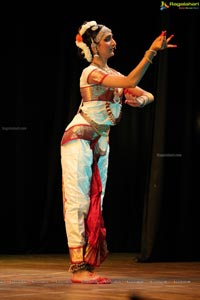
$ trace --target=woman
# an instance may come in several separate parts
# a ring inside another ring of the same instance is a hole
[[[74,283],[97,283],[102,284],[111,282],[109,278],[99,276],[93,269],[99,266],[104,261],[108,254],[106,239],[106,232],[102,215],[103,201],[106,186],[109,154],[109,137],[110,127],[115,125],[120,121],[123,97],[125,97],[125,103],[134,107],[142,107],[150,103],[154,100],[154,96],[150,93],[139,87],[138,84],[156,55],[158,50],[177,47],[169,43],[173,36],[166,38],[166,31],[154,40],[149,49],[145,52],[144,56],[135,68],[126,76],[108,66],[107,62],[114,54],[116,47],[116,42],[113,37],[112,30],[103,25],[97,24],[96,21],[83,22],[76,37],[76,44],[78,48],[80,56],[88,61],[89,65],[83,71],[80,78],[80,90],[82,98],[81,104],[77,113],[66,129],[63,136],[61,144],[61,158],[63,185],[63,205],[70,260],[70,265],[69,269],[72,273],[71,281]]]

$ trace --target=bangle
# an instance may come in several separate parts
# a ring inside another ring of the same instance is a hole
[[[155,57],[157,55],[157,51],[155,50],[150,49],[148,50],[144,53],[151,52],[152,52]]]
[[[153,64],[152,60],[148,57],[146,55],[144,56],[149,63]]]

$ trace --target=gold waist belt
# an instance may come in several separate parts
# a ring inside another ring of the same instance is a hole
[[[102,136],[108,136],[110,128],[110,125],[104,125],[98,124],[91,119],[88,115],[81,110],[80,109],[80,113],[83,118],[87,121],[98,134]]]

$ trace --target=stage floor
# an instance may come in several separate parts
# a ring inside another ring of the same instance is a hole
[[[140,263],[136,262],[136,256],[131,253],[111,253],[107,259],[98,270],[99,275],[110,277],[112,284],[72,284],[70,280],[70,274],[68,270],[69,259],[68,254],[13,255],[0,255],[0,300],[65,300],[129,300],[133,299],[150,300],[200,300],[200,262],[170,262]]]

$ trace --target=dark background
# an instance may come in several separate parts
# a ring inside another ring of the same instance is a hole
[[[138,86],[153,93],[155,97],[154,103],[142,109],[135,109],[124,105],[121,123],[111,130],[110,140],[111,146],[109,174],[103,212],[107,231],[108,246],[111,252],[141,252],[140,261],[163,260],[199,260],[199,254],[199,145],[200,125],[199,96],[199,41],[199,10],[182,10],[172,7],[161,12],[159,4],[135,4],[131,10],[125,5],[109,12],[106,7],[97,9],[94,2],[92,8],[99,13],[92,14],[78,6],[73,10],[61,5],[25,7],[8,7],[2,12],[1,25],[1,99],[0,121],[1,165],[0,253],[5,254],[34,253],[68,253],[62,210],[60,151],[60,142],[65,128],[76,112],[81,100],[79,92],[79,77],[84,64],[78,59],[75,38],[79,26],[86,20],[95,20],[106,25],[112,29],[117,45],[116,56],[109,60],[109,65],[127,75],[138,63],[154,39],[166,28],[168,34],[176,34],[172,42],[178,45],[178,49],[172,49],[159,53]]]

